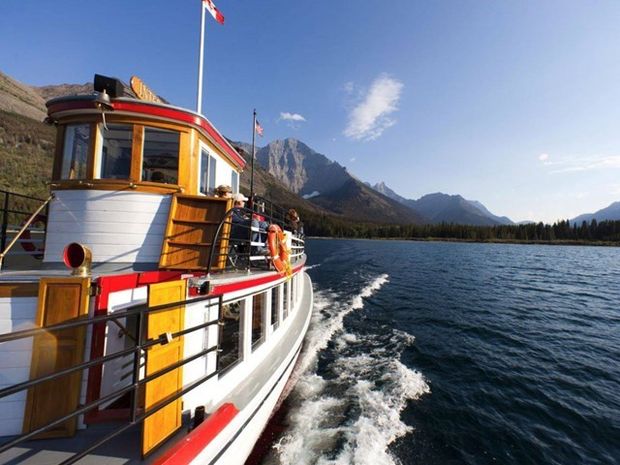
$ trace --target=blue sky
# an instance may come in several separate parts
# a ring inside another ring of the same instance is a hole
[[[261,144],[277,138],[294,137],[347,167],[357,178],[374,183],[383,180],[399,194],[411,198],[439,191],[483,202],[492,212],[519,220],[551,221],[597,210],[620,198],[620,1],[418,1],[410,0],[368,1],[214,0],[226,19],[224,27],[207,17],[204,113],[228,138],[251,140],[251,111],[256,106],[265,134]],[[195,108],[200,4],[199,0],[59,0],[55,1],[3,0],[0,4],[0,70],[23,82],[34,85],[88,82],[95,72],[127,80],[138,74],[149,86],[176,105]]]

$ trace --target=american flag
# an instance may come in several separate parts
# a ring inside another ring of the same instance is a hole
[[[257,119],[255,122],[255,130],[258,135],[262,137],[263,135],[263,129]]]
[[[216,7],[212,1],[210,0],[202,0],[203,7],[205,7],[210,13],[217,22],[221,24],[224,24],[224,17]]]

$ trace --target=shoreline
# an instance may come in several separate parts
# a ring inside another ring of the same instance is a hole
[[[478,240],[451,238],[436,238],[432,237],[422,238],[394,237],[389,238],[383,237],[374,237],[370,238],[360,237],[346,237],[324,236],[306,236],[307,239],[325,240],[329,239],[340,240],[365,240],[374,241],[378,240],[391,241],[437,242],[473,243],[488,244],[504,244],[527,245],[573,246],[587,246],[610,247],[620,247],[620,242],[608,241],[595,241],[563,240],[546,241],[542,240],[522,240],[500,239]]]

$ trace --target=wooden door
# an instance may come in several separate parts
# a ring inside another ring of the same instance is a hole
[[[142,453],[146,454],[181,427],[182,399],[179,398],[146,419],[144,423],[142,446]],[[145,390],[145,408],[146,412],[161,401],[183,388],[183,371],[181,367],[165,374],[147,383]],[[149,313],[147,321],[147,339],[156,338],[165,333],[174,333],[183,329],[184,319],[184,304],[160,311]],[[152,346],[147,350],[146,359],[146,376],[150,375],[183,359],[183,338],[177,338],[168,344]],[[148,306],[153,307],[186,300],[186,280],[179,280],[171,282],[158,283],[150,285],[149,289]]]
[[[42,383],[28,390],[23,427],[24,432],[30,432],[77,409],[80,395],[82,370]],[[39,285],[38,304],[35,324],[40,327],[45,327],[79,318],[88,314],[88,293],[91,278],[67,277],[65,278],[42,278]],[[31,361],[30,379],[60,371],[83,362],[84,358],[84,345],[86,326],[45,333],[33,338],[33,349]],[[37,438],[70,436],[75,433],[77,418],[75,417],[37,436]]]

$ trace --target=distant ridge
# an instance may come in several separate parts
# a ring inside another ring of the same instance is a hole
[[[45,100],[43,96],[33,88],[14,79],[0,72],[0,110],[10,113],[21,115],[41,122],[46,117],[45,104]]]
[[[459,195],[451,195],[440,193],[441,192],[426,195],[417,200],[404,198],[391,189],[383,182],[379,182],[372,187],[374,189],[410,208],[419,213],[429,220],[430,223],[449,223],[471,225],[490,226],[504,224],[514,224],[508,217],[495,215],[488,210],[482,203],[465,199]]]
[[[315,151],[297,139],[290,138],[282,140],[276,140],[257,150],[256,158],[260,165],[291,190],[313,203],[332,213],[362,222],[408,224],[420,224],[427,221],[420,214],[369,187],[354,177],[340,164]],[[245,147],[248,145],[239,143]]]
[[[36,120],[41,121],[47,116],[45,102],[50,99],[61,96],[84,94],[89,94],[93,92],[93,87],[91,83],[83,84],[69,84],[51,85],[39,87],[34,87],[20,82],[1,72],[0,73],[0,110],[10,113],[15,113]]]
[[[599,210],[593,213],[589,213],[580,215],[570,220],[570,223],[580,225],[583,221],[590,222],[594,219],[598,221],[611,220],[620,220],[620,201],[616,201],[618,202],[614,202],[607,207]]]

